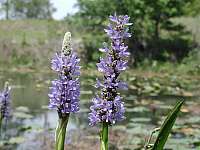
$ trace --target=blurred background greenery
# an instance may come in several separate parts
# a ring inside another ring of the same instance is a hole
[[[130,63],[130,67],[146,69],[150,68],[157,70],[163,67],[170,69],[181,66],[181,71],[186,71],[199,70],[200,40],[200,30],[199,26],[200,18],[200,0],[111,0],[77,0],[75,7],[79,10],[75,13],[66,14],[66,17],[61,20],[54,20],[53,15],[56,11],[53,4],[48,0],[28,0],[1,0],[1,7],[0,38],[0,64],[13,66],[17,67],[24,66],[36,69],[40,67],[44,67],[48,66],[49,58],[51,58],[53,52],[58,51],[61,44],[63,33],[66,31],[71,31],[73,35],[74,47],[78,52],[82,59],[87,64],[86,67],[95,67],[94,62],[97,62],[99,55],[98,48],[101,47],[103,42],[108,40],[103,31],[107,23],[108,16],[115,13],[120,14],[128,14],[134,24],[130,31],[134,34],[128,42],[131,54]]]

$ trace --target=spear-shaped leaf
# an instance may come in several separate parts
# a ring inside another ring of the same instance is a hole
[[[156,140],[152,149],[153,150],[163,150],[165,144],[169,135],[174,124],[178,114],[184,101],[179,101],[181,102],[178,102],[175,106],[170,112],[162,125],[160,129],[160,131]]]

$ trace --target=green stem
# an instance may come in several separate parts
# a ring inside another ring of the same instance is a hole
[[[1,114],[0,116],[0,130],[1,128],[3,118]]]
[[[108,123],[107,122],[103,122],[102,130],[100,134],[101,146],[101,150],[108,150]]]
[[[56,150],[64,150],[65,140],[66,130],[68,122],[69,116],[69,115],[68,113],[65,117],[59,118],[59,122],[58,126],[56,130]]]
[[[1,129],[3,120],[3,116],[1,114],[0,117],[0,138],[1,136]]]

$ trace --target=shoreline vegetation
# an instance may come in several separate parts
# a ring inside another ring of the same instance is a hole
[[[84,53],[85,49],[87,49],[84,45],[83,41],[86,33],[80,29],[77,29],[77,26],[73,26],[68,19],[61,21],[49,20],[25,19],[27,20],[0,20],[0,31],[0,69],[10,67],[17,67],[23,68],[34,69],[41,68],[48,65],[48,61],[50,60],[53,55],[53,52],[60,47],[62,39],[62,34],[66,31],[71,31],[73,36],[73,41],[72,46],[78,53],[83,60],[87,60],[83,58],[85,58],[87,54]],[[174,22],[182,23],[185,27],[185,32],[191,32],[191,36],[192,40],[197,44],[196,48],[190,48],[189,53],[183,60],[179,62],[169,61],[170,60],[164,61],[145,59],[143,61],[134,63],[134,66],[131,63],[130,68],[148,69],[148,68],[156,70],[167,68],[169,72],[171,68],[177,69],[177,66],[181,71],[188,70],[194,70],[200,72],[199,56],[200,54],[199,50],[200,40],[200,32],[198,29],[198,23],[199,17],[187,17],[183,18],[174,19]],[[87,67],[95,67],[95,65],[92,65],[94,61],[99,55],[98,53],[94,53],[93,56],[94,59],[87,63]],[[131,56],[130,62],[135,61]],[[170,54],[165,53],[166,57]],[[83,64],[85,62],[80,62]]]

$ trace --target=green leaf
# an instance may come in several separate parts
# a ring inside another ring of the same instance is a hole
[[[169,135],[174,124],[178,114],[184,101],[179,101],[181,102],[178,102],[168,115],[163,124],[161,127],[160,131],[156,140],[152,149],[153,150],[163,150],[165,144]]]

